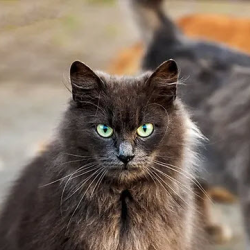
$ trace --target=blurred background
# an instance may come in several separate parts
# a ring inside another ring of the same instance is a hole
[[[58,0],[42,0],[38,1],[28,0],[17,1],[13,0],[0,1],[0,208],[7,191],[22,168],[38,152],[43,149],[51,138],[70,97],[70,93],[65,86],[69,86],[69,68],[72,62],[79,59],[94,69],[99,69],[118,74],[134,74],[138,70],[142,51],[138,32],[130,19],[115,0],[76,0],[72,1]],[[166,11],[189,36],[199,37],[203,39],[222,42],[246,52],[250,52],[250,1],[223,0],[219,1],[186,0],[186,1],[168,0],[165,5]],[[225,244],[216,246],[215,249],[239,249],[243,249],[243,236],[239,209],[237,203],[230,205],[214,204],[214,215],[215,221],[221,221],[232,230],[233,236],[231,240]]]

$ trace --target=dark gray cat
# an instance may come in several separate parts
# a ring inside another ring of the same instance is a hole
[[[178,75],[177,64],[173,61],[167,61],[158,67],[156,71],[145,73],[137,77],[117,77],[94,71],[80,62],[73,63],[71,67],[71,80],[73,97],[64,116],[55,141],[51,143],[45,151],[28,165],[17,182],[7,200],[0,217],[0,250],[150,250],[200,250],[202,229],[200,213],[197,212],[195,192],[192,188],[196,145],[201,136],[199,131],[189,118],[188,114],[176,94]]]
[[[144,0],[130,0],[129,4],[140,26],[147,49],[142,64],[142,70],[154,69],[159,64],[168,58],[172,58],[179,63],[184,84],[179,88],[183,99],[193,110],[194,121],[197,121],[202,131],[209,140],[203,153],[204,156],[205,170],[200,173],[200,177],[205,179],[208,185],[217,185],[225,187],[233,193],[239,195],[244,216],[244,221],[247,234],[247,249],[250,249],[250,135],[249,131],[250,127],[250,57],[235,50],[229,49],[221,45],[213,43],[195,41],[188,38],[184,35],[164,13],[161,5],[163,1],[159,0],[154,1]]]

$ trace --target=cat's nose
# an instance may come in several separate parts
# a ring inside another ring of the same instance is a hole
[[[126,141],[122,142],[121,143],[119,146],[119,152],[117,156],[119,160],[120,160],[124,163],[126,164],[134,158],[133,148],[131,144],[132,143],[130,143]]]
[[[119,160],[120,160],[124,163],[126,164],[134,158],[134,155],[119,155],[117,156]]]

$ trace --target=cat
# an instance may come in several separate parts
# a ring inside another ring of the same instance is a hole
[[[9,250],[112,250],[183,250],[200,249],[199,244],[204,244],[202,240],[202,215],[197,211],[195,191],[192,186],[197,156],[195,149],[203,137],[196,126],[189,117],[188,113],[176,93],[179,72],[177,65],[172,59],[160,65],[154,72],[147,72],[135,77],[122,77],[112,76],[98,71],[94,72],[86,65],[78,61],[73,63],[70,70],[72,90],[72,99],[61,123],[54,141],[35,159],[27,166],[13,188],[4,206],[0,219],[0,249]]]
[[[240,197],[246,232],[247,249],[250,249],[250,139],[249,135],[250,119],[250,56],[232,49],[227,48],[219,44],[202,41],[198,41],[187,38],[164,13],[162,6],[163,0],[154,1],[142,0],[129,0],[129,6],[139,25],[145,43],[147,47],[142,62],[142,70],[152,70],[159,64],[168,58],[173,58],[180,65],[181,75],[185,84],[179,88],[181,98],[192,110],[194,120],[196,121],[202,132],[209,140],[202,152],[204,159],[204,170],[198,174],[199,178],[204,181],[204,184],[210,186],[222,186]]]

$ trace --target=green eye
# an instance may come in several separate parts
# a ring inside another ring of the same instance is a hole
[[[137,129],[137,134],[142,137],[146,137],[150,136],[153,132],[154,128],[153,124],[149,123],[145,124],[144,124]]]
[[[97,131],[99,135],[106,138],[111,137],[113,133],[113,129],[112,128],[108,126],[103,124],[99,124],[97,127]]]

